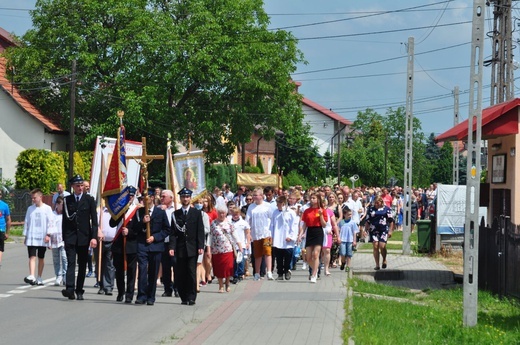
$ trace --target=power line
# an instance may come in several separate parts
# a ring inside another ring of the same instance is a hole
[[[429,4],[412,7],[402,9],[385,11],[372,13],[355,17],[346,18],[326,21],[296,25],[282,27],[271,29],[272,30],[283,30],[295,28],[305,27],[335,23],[352,20],[383,15],[393,13],[403,12],[409,10],[417,9],[427,7],[434,6],[438,4],[448,3],[454,0],[447,0],[449,1],[438,2],[440,3]]]
[[[384,59],[350,65],[335,67],[315,70],[300,72],[293,73],[293,75],[298,75],[314,73],[344,69],[369,65],[385,62],[402,59],[406,58],[406,56],[401,56]],[[454,45],[441,48],[434,49],[432,50],[419,53],[416,53],[415,56],[427,54],[444,50],[455,48],[466,45],[472,42],[466,42]]]

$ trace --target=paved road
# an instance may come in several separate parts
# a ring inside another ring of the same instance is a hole
[[[346,274],[337,269],[328,277],[324,277],[315,284],[309,284],[306,271],[298,270],[293,272],[293,278],[289,281],[253,281],[249,279],[237,285],[233,285],[231,293],[219,294],[217,284],[211,284],[203,288],[198,297],[196,306],[182,306],[179,299],[160,297],[163,288],[158,288],[158,297],[155,306],[140,306],[117,303],[114,296],[97,295],[93,278],[86,279],[85,301],[69,301],[61,296],[61,287],[53,286],[54,278],[51,253],[47,252],[44,276],[45,286],[37,287],[23,283],[23,277],[27,275],[27,252],[24,245],[11,243],[6,245],[2,267],[0,271],[0,323],[2,327],[1,344],[216,344],[342,344],[341,333],[345,313],[344,308]]]

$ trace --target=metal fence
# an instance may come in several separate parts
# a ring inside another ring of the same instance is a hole
[[[485,227],[482,223],[479,228],[479,288],[487,290],[497,294],[501,297],[505,296],[520,299],[520,226],[513,225],[510,221],[510,217],[494,218],[491,228]]]

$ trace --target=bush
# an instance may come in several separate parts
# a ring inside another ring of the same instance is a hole
[[[232,164],[214,164],[206,169],[206,189],[211,192],[215,186],[221,188],[224,183],[228,183],[230,185],[231,191],[236,191],[237,187],[236,180],[236,174],[241,171],[240,166]],[[246,169],[247,172],[247,166]]]
[[[82,176],[85,181],[90,181],[90,175],[91,165],[93,154],[91,151],[89,163],[87,167],[84,162],[83,157],[84,156],[88,158],[88,150],[87,154],[83,155],[81,152],[75,151],[73,157],[74,161],[73,174],[69,178],[78,174]],[[68,175],[69,171],[69,152],[60,151],[56,152],[62,157],[64,163],[63,163],[65,174]]]
[[[15,176],[17,189],[27,189],[31,190],[35,188],[40,188],[44,194],[49,194],[54,190],[57,183],[65,183],[66,175],[64,168],[64,163],[61,155],[47,150],[29,149],[21,152],[17,159],[18,164]]]
[[[283,188],[286,189],[290,187],[291,186],[301,185],[304,190],[308,188],[309,184],[309,183],[305,177],[299,174],[294,170],[293,170],[283,178]]]

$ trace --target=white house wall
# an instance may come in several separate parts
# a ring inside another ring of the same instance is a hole
[[[0,151],[0,167],[2,170],[2,178],[14,181],[16,169],[16,160],[19,154],[26,149],[30,148],[66,151],[68,136],[50,133],[46,133],[44,125],[26,112],[6,94],[0,91],[0,140],[2,149]]]
[[[332,152],[331,144],[331,140],[336,131],[337,121],[336,121],[314,109],[303,104],[302,109],[304,114],[304,118],[303,122],[310,125],[310,133],[313,138],[316,145],[317,145],[319,154],[323,156],[327,151]],[[333,139],[335,139],[335,143],[337,141],[337,137]]]

